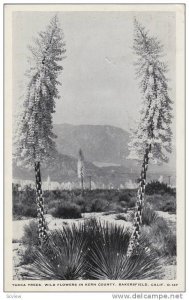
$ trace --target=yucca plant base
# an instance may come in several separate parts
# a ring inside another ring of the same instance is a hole
[[[133,253],[128,259],[127,252],[130,236],[130,232],[123,228],[114,224],[100,222],[92,219],[77,226],[73,225],[49,233],[49,239],[48,244],[41,249],[36,247],[34,254],[34,259],[33,263],[25,267],[25,272],[21,274],[23,279],[46,280],[129,280],[160,279],[162,275],[162,260],[150,246],[148,239],[144,236],[140,238],[140,245],[135,253]]]

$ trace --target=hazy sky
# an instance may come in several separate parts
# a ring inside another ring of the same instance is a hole
[[[165,59],[168,63],[169,69],[168,77],[170,78],[171,97],[175,102],[175,13],[161,12],[144,12],[140,13],[128,12],[59,12],[58,16],[65,35],[67,58],[62,62],[64,69],[59,79],[63,85],[59,88],[61,99],[57,99],[56,111],[54,118],[54,123],[89,124],[106,124],[118,126],[125,129],[129,129],[138,116],[138,112],[141,101],[141,96],[138,88],[133,64],[135,57],[132,50],[133,36],[133,17],[136,16],[139,21],[147,28],[152,35],[157,36],[164,45]],[[23,103],[20,97],[23,93],[24,85],[23,81],[25,72],[27,68],[27,56],[29,55],[28,44],[32,44],[32,37],[36,37],[37,33],[45,28],[54,13],[42,12],[13,12],[13,103],[15,110]]]

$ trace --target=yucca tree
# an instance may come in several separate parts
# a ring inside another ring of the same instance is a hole
[[[149,159],[155,163],[168,161],[168,155],[171,151],[171,143],[172,133],[170,125],[172,121],[171,107],[172,102],[168,94],[168,81],[166,76],[167,68],[166,64],[162,61],[163,47],[157,38],[151,36],[142,25],[136,20],[134,22],[134,42],[133,49],[138,59],[135,64],[136,68],[136,73],[139,80],[143,103],[140,116],[140,120],[136,129],[133,133],[132,139],[130,145],[130,158],[142,160],[142,167],[139,184],[136,206],[136,210],[133,234],[128,249],[127,255],[130,256],[133,250],[137,246],[140,233],[140,226],[142,223],[142,209],[144,202],[146,179],[146,175],[148,167]]]
[[[59,73],[63,68],[59,63],[63,58],[65,51],[65,44],[63,40],[63,34],[58,22],[57,16],[53,17],[45,31],[40,32],[33,46],[30,47],[30,53],[31,55],[29,59],[30,67],[27,72],[27,83],[25,96],[23,106],[24,106],[23,113],[19,122],[18,134],[16,146],[16,159],[23,165],[33,167],[35,171],[36,189],[36,199],[39,224],[39,239],[41,244],[47,237],[44,215],[44,200],[42,194],[42,181],[41,177],[40,164],[47,162],[49,163],[50,159],[56,156],[56,149],[54,139],[56,137],[52,131],[53,127],[52,122],[52,115],[55,111],[55,99],[59,98],[57,85],[60,84],[57,80]]]
[[[77,166],[78,177],[80,180],[82,195],[84,191],[84,178],[85,172],[84,157],[84,156],[81,148],[79,151],[78,163]]]

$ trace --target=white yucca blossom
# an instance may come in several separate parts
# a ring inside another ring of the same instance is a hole
[[[59,98],[58,91],[56,87],[58,83],[57,80],[60,72],[63,68],[59,63],[63,58],[65,51],[65,44],[63,40],[63,34],[61,29],[60,29],[57,17],[56,16],[51,20],[50,24],[45,31],[40,32],[37,39],[36,39],[33,47],[29,47],[31,54],[30,58],[28,60],[29,64],[29,68],[26,73],[27,79],[26,90],[24,94],[23,113],[19,123],[19,131],[16,146],[16,155],[18,159],[21,158],[24,164],[28,164],[33,165],[36,160],[40,161],[40,162],[48,160],[50,157],[55,156],[55,151],[56,153],[54,138],[55,136],[52,131],[52,113],[54,113],[55,104],[55,100]],[[26,151],[22,152],[24,148]]]
[[[83,178],[85,174],[84,158],[82,150],[80,149],[79,151],[79,155],[77,167],[78,178]]]
[[[142,98],[142,102],[143,106],[140,110],[141,113],[140,120],[132,134],[131,138],[131,142],[129,145],[130,153],[138,153],[138,157],[142,157],[145,152],[146,147],[151,144],[151,154],[154,161],[168,161],[168,154],[171,150],[171,140],[172,134],[170,126],[172,117],[171,110],[172,101],[170,99],[168,95],[167,79],[165,77],[166,68],[164,63],[160,61],[161,55],[162,47],[157,39],[150,37],[143,27],[137,22],[135,22],[135,30],[134,49],[139,59],[137,61],[137,76],[141,79],[140,83]]]

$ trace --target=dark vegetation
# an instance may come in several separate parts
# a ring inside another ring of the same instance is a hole
[[[135,202],[136,190],[102,190],[85,190],[82,196],[80,190],[71,190],[73,191],[64,190],[44,191],[43,195],[45,200],[45,213],[51,213],[54,217],[63,218],[81,218],[81,213],[88,212],[107,212],[111,211],[116,213],[117,212],[126,212],[128,208],[134,208]],[[13,215],[16,220],[22,217],[37,217],[35,199],[36,195],[35,191],[29,187],[22,191],[18,191],[17,187],[13,184]]]
[[[162,195],[167,194],[175,196],[176,194],[176,189],[174,188],[172,188],[165,183],[162,182],[162,183],[158,181],[152,181],[149,183],[147,183],[145,191],[148,195],[158,194]]]
[[[85,190],[82,196],[80,190],[71,190],[73,191],[64,190],[44,191],[45,205],[45,213],[51,214],[55,217],[67,219],[72,218],[81,218],[81,214],[85,212],[125,213],[129,210],[134,208],[136,197],[136,190],[104,190],[99,189],[95,190]],[[166,184],[157,182],[152,182],[147,184],[146,193],[146,202],[152,206],[154,210],[158,210],[172,213],[176,213],[176,194],[175,190],[167,186]],[[36,195],[35,191],[29,187],[26,187],[24,191],[19,191],[17,186],[13,184],[13,217],[17,219],[25,217],[29,217],[33,218],[37,217],[37,212],[35,200]],[[153,194],[153,188],[155,192]]]
[[[35,201],[36,195],[36,191],[27,186],[24,191],[18,191],[18,186],[13,184],[12,192],[13,200],[13,217],[18,219],[24,217],[30,217],[34,218],[37,217],[37,206]]]
[[[170,258],[176,256],[176,235],[173,229],[169,226],[167,222],[164,218],[159,216],[157,212],[148,204],[146,204],[142,212],[142,233],[147,236],[149,237],[151,244],[152,245],[154,250],[158,253],[159,256],[165,256]],[[127,217],[127,220],[132,221],[133,221],[134,217],[134,213],[132,210]]]
[[[26,270],[21,276],[25,279],[47,279],[51,280],[94,279],[146,279],[161,278],[161,266],[168,264],[170,260],[175,263],[176,251],[176,236],[174,230],[169,225],[165,219],[159,216],[156,210],[175,212],[176,204],[176,197],[171,191],[170,195],[167,191],[164,195],[160,194],[146,195],[146,204],[143,210],[143,224],[141,229],[142,235],[139,243],[140,247],[137,254],[133,254],[129,259],[126,255],[131,232],[117,224],[93,219],[87,219],[83,222],[77,224],[65,225],[60,229],[53,231],[48,231],[49,240],[47,247],[40,248],[38,244],[38,230],[37,221],[32,221],[24,229],[25,232],[22,241],[24,248],[21,264]],[[134,206],[136,194],[135,190],[96,190],[88,191],[86,189],[82,197],[80,190],[68,191],[48,191],[44,193],[46,206],[45,211],[59,218],[81,218],[81,212],[103,212],[103,215],[115,214],[115,220],[133,221],[134,213]],[[32,189],[28,188],[24,191],[18,191],[13,189],[14,202],[18,207],[22,205],[35,209],[35,193]],[[19,216],[23,217],[22,211],[26,211],[25,207],[24,210],[20,210]]]
[[[67,219],[77,219],[82,217],[81,214],[81,210],[80,206],[74,203],[71,203],[67,201],[67,202],[60,203],[53,209],[51,213],[53,217]]]

